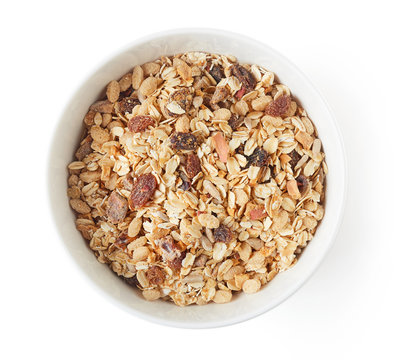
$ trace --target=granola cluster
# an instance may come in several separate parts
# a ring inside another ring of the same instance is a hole
[[[302,250],[312,238],[324,213],[324,183],[327,170],[321,144],[314,126],[303,109],[296,103],[285,85],[277,83],[273,73],[256,65],[239,64],[234,57],[200,52],[190,52],[160,59],[135,67],[121,78],[108,84],[105,98],[92,104],[84,119],[85,131],[73,161],[69,166],[68,193],[70,204],[77,216],[76,225],[101,263],[105,263],[129,284],[140,289],[147,300],[165,299],[181,306],[190,304],[227,303],[238,292],[255,293],[278,273],[293,266]]]

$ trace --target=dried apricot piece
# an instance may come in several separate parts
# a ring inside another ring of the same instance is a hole
[[[151,116],[143,115],[137,115],[139,116],[132,117],[128,122],[128,128],[131,132],[135,132],[135,133],[144,131],[150,126],[154,125],[155,122]]]
[[[281,95],[275,100],[274,100],[270,103],[269,103],[265,109],[265,114],[268,115],[276,117],[280,116],[281,117],[285,116],[287,113],[291,104],[291,97],[288,95]]]
[[[233,237],[233,235],[230,229],[226,226],[222,224],[220,226],[213,231],[213,235],[216,242],[222,242],[227,243],[231,241]]]
[[[226,163],[228,158],[229,147],[222,133],[218,132],[213,136],[212,137],[217,152],[219,156],[220,161]]]
[[[145,174],[139,176],[136,181],[132,186],[131,193],[129,199],[129,207],[132,209],[138,209],[142,207],[150,200],[154,193],[157,186],[157,181],[154,175],[150,174]]]
[[[121,195],[117,192],[113,191],[110,196],[108,200],[108,204],[107,215],[109,219],[112,223],[118,223],[125,219],[128,209],[128,201]]]
[[[187,155],[185,170],[188,177],[191,178],[195,177],[201,170],[200,160],[199,158],[196,154],[192,153]]]
[[[197,138],[192,134],[190,133],[176,132],[170,137],[171,147],[177,150],[195,150],[198,146]]]

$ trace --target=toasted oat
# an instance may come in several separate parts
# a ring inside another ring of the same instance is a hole
[[[276,82],[274,74],[256,65],[239,64],[234,57],[200,52],[192,52],[159,59],[136,66],[118,80],[111,81],[106,88],[106,96],[90,106],[83,120],[85,133],[68,168],[69,173],[67,194],[76,216],[76,226],[101,262],[106,264],[129,284],[140,290],[144,298],[151,301],[162,299],[183,306],[192,304],[225,303],[232,300],[233,292],[255,293],[279,273],[293,266],[302,250],[312,238],[324,215],[325,176],[328,171],[321,142],[313,124],[303,108],[299,107],[287,87]]]

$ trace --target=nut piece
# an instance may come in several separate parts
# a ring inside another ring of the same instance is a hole
[[[249,156],[247,156],[247,163],[246,168],[251,167],[249,166],[265,167],[268,163],[269,159],[269,155],[268,154],[264,149],[260,148],[256,148],[253,153]]]
[[[129,206],[132,210],[134,209],[138,209],[142,207],[150,200],[154,193],[157,186],[157,181],[154,175],[150,174],[145,174],[138,177],[136,181],[132,186],[131,193],[129,199]]]
[[[201,167],[199,157],[194,153],[192,153],[187,155],[186,165],[185,167],[186,173],[187,175],[190,179],[195,177],[201,170]]]
[[[265,114],[268,115],[275,117],[279,117],[277,116],[284,117],[288,112],[290,107],[291,101],[291,97],[288,95],[281,95],[275,100],[274,100],[266,106],[265,110]]]
[[[167,263],[170,268],[177,270],[182,267],[182,262],[186,255],[186,252],[180,250],[171,236],[168,236],[159,240],[158,241],[159,249],[161,253],[163,261]]]
[[[293,179],[294,180],[291,180],[287,181],[287,190],[289,195],[294,199],[299,199],[301,196],[300,192],[298,188],[297,181]]]
[[[118,82],[114,80],[110,82],[107,87],[106,94],[107,97],[110,102],[114,103],[118,100],[120,93],[120,86]]]
[[[233,235],[230,229],[226,226],[222,224],[223,225],[221,225],[213,231],[214,238],[216,242],[222,242],[226,243],[230,242],[233,238]]]
[[[178,150],[195,150],[198,146],[197,140],[195,136],[193,134],[189,133],[176,132],[171,136],[170,140],[172,148]]]
[[[121,195],[115,191],[113,191],[110,196],[108,200],[107,216],[112,223],[118,223],[125,219],[128,209],[128,201]]]
[[[140,115],[138,116],[132,117],[128,122],[128,128],[131,132],[135,132],[135,133],[144,131],[150,126],[154,125],[154,121],[151,116],[146,116]]]
[[[165,279],[165,274],[159,266],[153,266],[149,268],[146,275],[147,279],[151,284],[155,285],[159,285],[163,283]]]

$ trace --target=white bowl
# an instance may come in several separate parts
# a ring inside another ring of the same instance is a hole
[[[312,275],[330,248],[339,227],[345,197],[346,177],[345,157],[340,133],[326,103],[303,74],[297,68],[281,55],[267,46],[257,41],[238,34],[223,31],[207,29],[182,29],[155,34],[134,42],[122,51],[114,55],[82,83],[66,107],[61,117],[53,138],[48,167],[48,184],[51,210],[61,239],[83,275],[93,285],[116,304],[131,313],[146,319],[166,325],[189,328],[205,328],[223,326],[243,321],[264,313],[279,304],[295,292]],[[161,301],[149,302],[143,299],[138,292],[117,278],[107,266],[99,263],[75,227],[75,216],[69,206],[66,194],[67,184],[67,165],[72,160],[82,128],[82,120],[89,107],[103,91],[109,81],[120,77],[134,66],[153,60],[164,54],[169,55],[193,50],[234,55],[243,63],[258,64],[274,72],[282,83],[286,84],[308,113],[316,126],[324,148],[329,171],[327,179],[325,215],[313,239],[304,251],[296,265],[291,269],[278,275],[258,293],[251,295],[240,294],[227,304],[211,304],[200,306],[177,307],[173,303]]]

